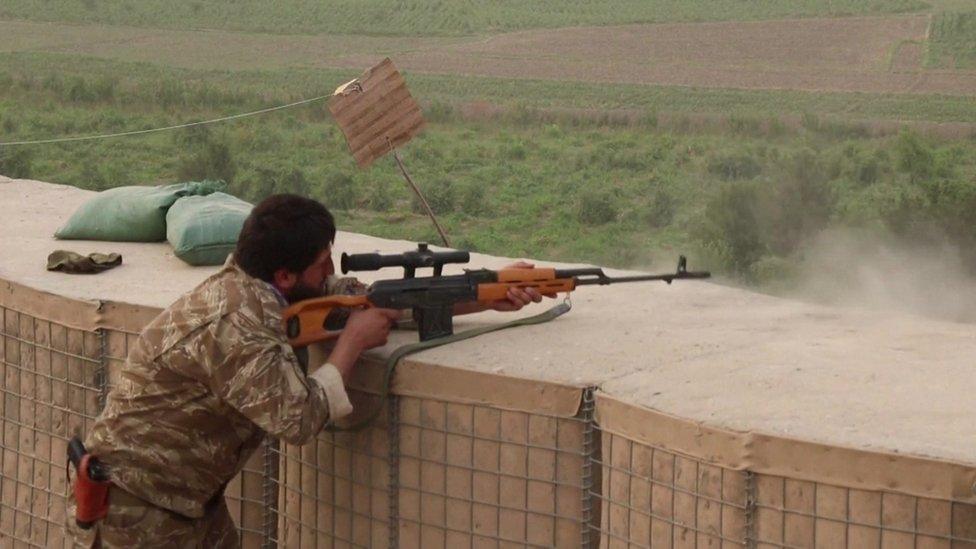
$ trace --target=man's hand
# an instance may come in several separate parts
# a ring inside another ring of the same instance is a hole
[[[498,311],[508,312],[513,311],[517,311],[529,304],[541,302],[543,296],[534,288],[510,288],[505,299],[497,300],[488,304],[488,308]],[[506,266],[503,269],[524,268],[534,268],[534,264],[523,261],[519,261]]]
[[[454,315],[480,312],[486,310],[493,310],[505,312],[517,311],[530,303],[542,301],[543,295],[534,288],[510,288],[505,299],[500,299],[486,304],[474,303],[459,303],[454,306]],[[505,269],[520,268],[534,268],[534,264],[522,261],[519,261],[504,267]]]
[[[352,311],[344,327],[328,360],[332,364],[339,370],[346,381],[350,376],[356,361],[362,352],[369,349],[385,345],[393,323],[401,317],[401,312],[397,310],[377,308]]]
[[[361,310],[352,311],[340,336],[340,340],[344,338],[349,339],[353,345],[363,351],[386,344],[390,329],[395,321],[401,317],[400,310],[377,308],[369,308]]]

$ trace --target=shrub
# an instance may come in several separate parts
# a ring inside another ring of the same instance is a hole
[[[578,204],[578,220],[583,224],[592,226],[605,224],[615,220],[618,214],[618,210],[613,200],[611,193],[598,189],[588,189],[581,193]]]
[[[876,156],[871,156],[869,157],[860,159],[857,165],[855,176],[858,182],[865,184],[872,184],[877,181],[881,170],[881,165]]]
[[[275,189],[276,193],[288,193],[297,194],[303,196],[309,196],[310,192],[310,185],[304,171],[298,168],[292,168],[281,171],[276,180]]]
[[[184,180],[202,180],[207,179],[224,181],[229,184],[233,182],[236,171],[236,166],[230,149],[225,143],[208,141],[198,153],[182,158],[178,167],[178,177]]]
[[[659,125],[659,117],[656,110],[647,110],[639,115],[635,123],[638,128],[651,129],[657,129]]]
[[[765,197],[765,204],[761,211],[766,219],[764,223],[770,247],[776,252],[782,254],[792,253],[806,240],[825,228],[832,215],[836,199],[828,182],[822,163],[812,150],[806,149],[797,152],[781,160],[774,182]]]
[[[379,212],[385,212],[391,210],[395,202],[395,195],[391,184],[382,180],[377,180],[369,188],[367,194],[367,207],[371,210]]]
[[[32,173],[32,154],[29,149],[22,147],[6,147],[0,150],[0,174],[4,175],[11,178],[20,179],[30,178]]]
[[[976,247],[976,182],[959,179],[936,181],[926,189],[931,209],[929,217],[937,222],[941,232],[962,249],[970,251]]]
[[[756,116],[739,114],[734,114],[729,116],[728,121],[730,129],[732,133],[750,136],[762,136],[765,132],[762,119]]]
[[[457,196],[456,187],[452,180],[445,178],[434,179],[426,188],[421,187],[420,189],[427,201],[431,209],[435,214],[448,213],[454,211]],[[412,197],[412,209],[417,213],[427,214],[419,198],[411,191]]]
[[[50,74],[42,81],[42,88],[55,94],[60,95],[63,93],[65,84],[63,78],[58,74]]]
[[[460,212],[470,216],[481,216],[491,213],[491,206],[488,200],[488,194],[484,185],[475,182],[471,182],[461,187],[458,193],[457,202],[457,208]]]
[[[448,103],[438,101],[434,101],[425,108],[423,113],[425,118],[429,121],[434,122],[447,122],[453,120],[455,117],[455,110],[453,106]]]
[[[929,204],[924,195],[919,189],[905,186],[896,186],[890,188],[887,192],[879,196],[878,215],[885,227],[892,233],[898,236],[909,237],[918,233],[918,229],[925,211],[929,209]]]
[[[819,132],[821,129],[821,122],[820,118],[817,114],[809,112],[804,112],[801,117],[801,124],[804,129],[810,132]]]
[[[358,193],[353,178],[346,174],[341,172],[333,172],[326,177],[323,186],[323,200],[327,207],[342,210],[347,210],[355,207],[358,199]]]
[[[758,187],[753,182],[733,182],[722,185],[707,202],[704,213],[704,219],[696,230],[696,238],[706,253],[713,256],[724,265],[725,269],[735,274],[748,277],[752,265],[766,254],[766,247],[763,241],[760,224]]]
[[[0,127],[8,136],[16,132],[21,127],[21,119],[11,111],[8,111],[0,116]]]
[[[909,175],[911,181],[915,183],[928,178],[932,176],[935,170],[935,156],[933,150],[913,131],[903,131],[899,136],[896,144],[897,164],[899,170]]]
[[[84,162],[79,175],[78,175],[80,186],[84,188],[97,191],[101,191],[112,187],[99,169],[99,167],[95,161],[89,160]]]
[[[649,202],[645,211],[644,215],[647,225],[653,228],[662,228],[670,225],[673,220],[675,211],[675,202],[672,196],[665,189],[658,187],[650,192]]]
[[[197,148],[202,147],[211,141],[212,135],[210,128],[205,125],[196,125],[183,128],[173,133],[173,139],[174,143],[180,146],[188,148]]]
[[[499,154],[499,158],[503,160],[524,160],[527,155],[527,150],[523,142],[519,140],[515,140],[504,144],[500,146]]]
[[[753,156],[747,153],[742,152],[738,153],[729,153],[716,156],[710,159],[707,166],[708,171],[714,175],[726,181],[730,181],[753,178],[759,175],[762,171],[761,165],[757,162]]]

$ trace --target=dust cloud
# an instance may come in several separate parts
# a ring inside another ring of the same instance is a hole
[[[848,230],[832,230],[824,233],[808,248],[798,274],[796,287],[790,296],[808,301],[839,306],[852,306],[912,313],[946,321],[976,323],[976,279],[964,264],[960,250],[955,246],[909,244],[874,235]]]

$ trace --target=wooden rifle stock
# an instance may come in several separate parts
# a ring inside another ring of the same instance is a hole
[[[367,308],[372,306],[365,295],[334,295],[300,301],[286,308],[283,314],[286,332],[290,344],[294,347],[303,347],[313,343],[338,337],[344,325],[350,311],[355,308]]]

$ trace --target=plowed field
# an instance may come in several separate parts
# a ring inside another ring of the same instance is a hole
[[[327,36],[288,36],[217,31],[181,31],[0,21],[0,50],[69,53],[193,68],[237,69],[283,67],[324,67],[362,69],[387,56],[408,71],[531,79],[726,88],[966,95],[976,95],[976,71],[924,69],[918,44],[926,41],[929,15],[735,22],[660,24],[549,29],[499,34],[482,39]]]
[[[976,72],[966,72],[923,69],[920,55],[904,55],[911,50],[900,46],[909,41],[925,41],[928,16],[833,19],[806,19],[778,21],[637,25],[530,31],[496,36],[482,42],[404,53],[397,57],[398,64],[411,70],[510,77],[706,87],[768,89],[969,95],[976,94]],[[344,67],[360,66],[370,62],[368,56],[350,55],[338,60]],[[904,53],[893,60],[900,48]]]

